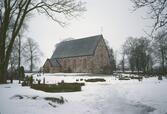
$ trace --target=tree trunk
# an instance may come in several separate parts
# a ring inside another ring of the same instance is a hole
[[[136,58],[136,64],[137,74],[139,74],[139,60],[137,56]]]
[[[21,57],[21,37],[22,36],[18,35],[19,39],[19,47],[18,54],[19,52],[18,63],[18,73],[19,81],[19,85],[21,83],[20,80],[21,80],[20,69]]]
[[[5,69],[6,67],[6,63],[5,56],[6,58],[5,53],[5,42],[7,35],[7,31],[9,23],[10,9],[9,7],[5,7],[5,11],[4,14],[5,16],[3,18],[3,22],[1,22],[0,31],[0,83],[6,83],[6,77],[5,79],[6,75],[7,69]]]
[[[0,65],[0,83],[5,83],[4,79],[5,73],[3,72],[5,72],[3,67],[4,66]]]
[[[162,59],[161,63],[162,67],[162,74],[166,73],[165,72],[165,68],[164,61],[165,63],[164,51],[165,50],[161,49],[161,58],[162,56],[161,60]]]
[[[31,57],[30,60],[31,58],[30,69],[31,74],[33,70],[33,57],[31,53]]]
[[[4,41],[1,41],[0,44],[0,83],[6,83],[7,70],[8,66],[8,61],[10,61],[6,59],[5,52],[5,45]],[[3,38],[4,40],[3,36],[0,36],[2,40]]]
[[[7,68],[5,68],[9,65],[5,65],[2,63],[0,63],[0,83],[6,83],[6,78],[7,80],[6,76],[7,78]]]
[[[122,60],[122,70],[124,73],[125,69],[125,55],[123,53]]]

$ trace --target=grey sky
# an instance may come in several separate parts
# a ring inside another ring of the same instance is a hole
[[[143,10],[139,10],[135,12],[132,13],[132,3],[128,0],[84,0],[87,2],[86,7],[87,7],[87,11],[80,17],[71,21],[70,20],[70,25],[69,25],[65,28],[63,28],[53,21],[47,17],[41,15],[35,16],[33,17],[29,23],[29,28],[28,35],[36,40],[40,46],[40,49],[44,52],[44,56],[42,60],[42,65],[46,58],[50,58],[53,52],[55,44],[66,38],[72,37],[73,38],[82,38],[88,36],[96,35],[102,33],[105,39],[109,40],[109,45],[115,50],[119,50],[124,41],[125,41],[127,37],[131,36],[138,37],[143,36],[145,35],[143,31],[146,30],[148,31],[151,28],[147,27],[150,26],[150,20],[143,19],[144,15],[144,11]]]

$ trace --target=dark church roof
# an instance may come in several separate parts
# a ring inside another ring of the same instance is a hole
[[[59,62],[55,59],[48,59],[50,64],[51,64],[52,67],[59,67],[60,66]]]
[[[93,55],[98,43],[99,39],[104,37],[101,35],[95,35],[97,36],[93,36],[80,39],[72,40],[59,43],[51,58],[51,59],[56,58],[74,57],[79,56]]]

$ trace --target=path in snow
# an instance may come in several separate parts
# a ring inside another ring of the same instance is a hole
[[[167,104],[167,78],[162,81],[158,81],[157,78],[144,79],[141,83],[136,80],[123,81],[115,80],[115,78],[108,77],[104,77],[108,82],[92,83],[86,83],[86,85],[82,87],[82,92],[60,93],[48,93],[31,89],[28,87],[22,87],[17,84],[8,84],[0,85],[0,90],[1,94],[0,101],[0,113],[3,114],[48,114],[105,114],[167,114],[167,108],[166,110]],[[59,106],[58,104],[56,108],[51,107],[45,100],[41,99],[43,97],[49,97],[47,96],[54,97],[58,97],[62,96],[69,101],[64,104]],[[54,78],[59,80],[63,79],[66,81],[74,81],[78,78],[85,78],[85,77],[67,77],[62,76],[58,78],[56,77],[46,77],[46,81],[51,82],[55,82]],[[24,100],[16,99],[11,99],[11,97],[18,94],[21,95],[35,96],[39,96],[39,99],[35,100],[29,99],[22,99]],[[86,77],[87,79],[92,77]]]

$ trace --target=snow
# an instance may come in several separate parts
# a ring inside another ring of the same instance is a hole
[[[157,80],[157,77],[148,78],[144,78],[143,81],[133,80],[118,80],[117,78],[110,76],[89,76],[85,74],[85,76],[77,74],[47,74],[40,76],[35,75],[33,75],[34,79],[39,79],[43,80],[44,76],[47,83],[55,83],[60,82],[63,80],[66,82],[76,82],[76,79],[100,78],[106,79],[106,82],[93,82],[95,83],[87,82],[85,83],[85,87],[84,85],[81,92],[57,93],[49,93],[32,89],[28,87],[23,87],[16,81],[12,84],[4,84],[0,85],[0,114],[47,114],[45,113],[52,114],[167,114],[167,79],[165,78],[161,81]],[[61,96],[68,101],[61,105],[56,103],[56,109],[48,104],[49,102],[43,99],[45,97],[55,97],[60,98]],[[23,99],[13,98],[14,95],[21,95],[25,97]],[[36,100],[30,98],[34,96],[39,96]],[[80,81],[83,82],[85,81]]]

